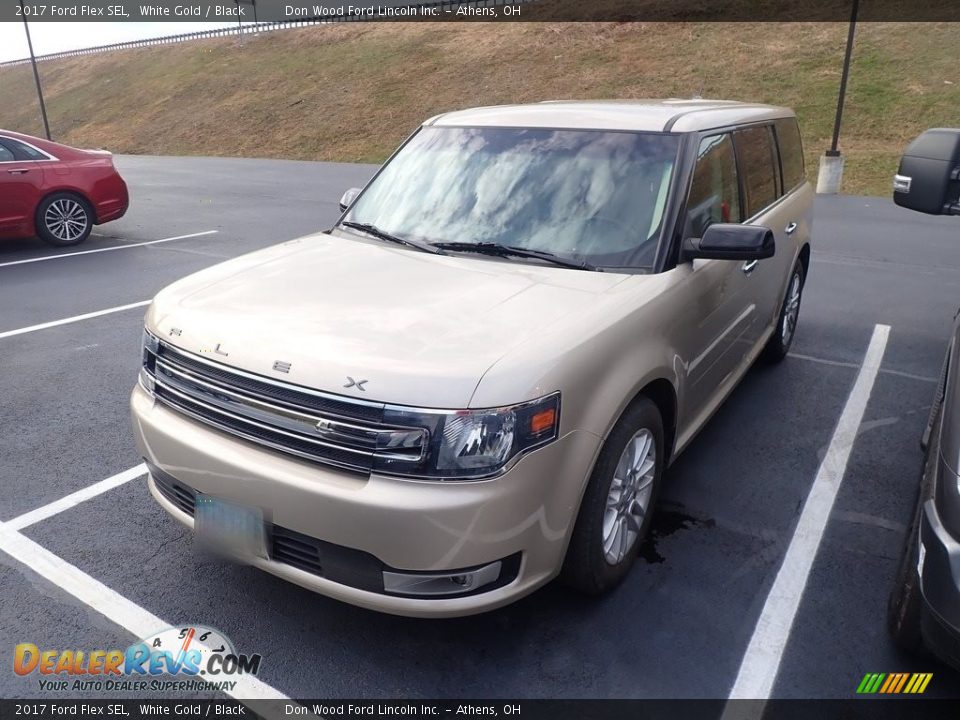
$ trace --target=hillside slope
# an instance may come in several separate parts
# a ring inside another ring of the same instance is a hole
[[[798,110],[806,143],[809,176],[815,178],[817,157],[829,144],[846,32],[846,24],[548,24],[370,24],[272,32],[256,38],[210,40],[50,62],[40,64],[54,137],[64,142],[128,153],[184,155],[224,155],[348,161],[380,161],[422,120],[439,112],[466,106],[567,98],[616,98],[702,95],[791,105]],[[958,46],[960,24],[863,24],[859,29],[841,141],[847,160],[845,192],[888,195],[897,157],[905,142],[930,125],[960,125],[960,67],[947,49]],[[0,68],[0,127],[39,134],[40,124],[30,67]]]

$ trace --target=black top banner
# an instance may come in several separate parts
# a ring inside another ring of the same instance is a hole
[[[437,0],[415,3],[404,0],[352,0],[348,2],[297,0],[65,0],[30,2],[24,0],[22,8],[13,0],[6,0],[0,4],[0,21],[61,22],[87,21],[104,22],[203,22],[274,23],[316,21],[503,21],[507,22],[570,21],[691,21],[713,22],[806,21],[849,21],[856,0],[465,0],[454,2]],[[858,19],[862,21],[954,21],[960,13],[955,0],[858,0]]]

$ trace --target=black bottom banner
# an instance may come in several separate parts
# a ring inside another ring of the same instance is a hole
[[[873,718],[884,720],[957,720],[960,701],[900,697],[896,698],[861,698],[846,700],[774,700],[770,701],[680,700],[270,700],[102,700],[0,700],[0,720],[31,718],[155,718],[323,718],[327,719],[400,717],[420,720],[446,718],[522,718],[528,720],[846,720]]]

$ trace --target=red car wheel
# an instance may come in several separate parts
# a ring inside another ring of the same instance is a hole
[[[87,239],[93,227],[93,214],[88,203],[81,197],[68,193],[56,193],[42,200],[37,210],[36,225],[39,236],[48,243],[57,246],[69,246],[81,243]]]

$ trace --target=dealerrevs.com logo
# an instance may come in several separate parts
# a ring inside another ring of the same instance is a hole
[[[157,691],[234,690],[237,676],[258,674],[262,655],[237,653],[232,643],[224,634],[213,628],[198,625],[166,629],[147,637],[124,650],[104,650],[42,649],[32,643],[21,643],[15,646],[13,668],[15,673],[21,676],[38,675],[39,689],[49,691]]]

